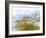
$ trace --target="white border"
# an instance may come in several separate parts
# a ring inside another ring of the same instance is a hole
[[[43,16],[43,9],[42,5],[28,5],[16,4],[9,4],[9,35],[14,35],[25,34],[32,34],[39,33],[43,33],[43,18],[42,20]],[[12,26],[11,21],[12,10],[12,6],[16,6],[14,7],[18,6],[29,7],[40,7],[40,30],[28,31],[20,31],[12,32],[11,24]]]

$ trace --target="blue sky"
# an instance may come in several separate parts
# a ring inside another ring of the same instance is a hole
[[[40,17],[40,8],[15,8],[14,6],[13,10],[13,14],[12,15],[13,19],[19,19],[26,15],[34,17]]]

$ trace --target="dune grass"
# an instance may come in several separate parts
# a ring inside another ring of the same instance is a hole
[[[34,26],[30,24],[26,24],[28,25],[23,25],[22,27],[18,27],[17,30],[23,31],[30,30],[39,30],[41,28],[38,26]]]

